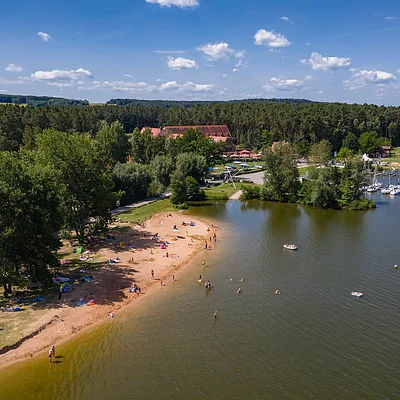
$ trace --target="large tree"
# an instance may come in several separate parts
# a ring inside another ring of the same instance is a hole
[[[87,134],[70,134],[46,129],[38,138],[37,145],[37,156],[40,164],[48,166],[58,173],[58,181],[62,199],[62,208],[64,220],[64,229],[74,230],[79,240],[83,242],[87,229],[100,230],[105,230],[110,217],[110,208],[115,202],[115,197],[113,193],[113,183],[111,175],[105,164],[97,141],[93,139]]]
[[[150,168],[156,183],[160,191],[164,190],[166,188],[170,185],[171,176],[175,168],[173,160],[170,156],[160,155],[162,156],[157,156],[151,161]]]
[[[328,140],[324,139],[319,142],[315,144],[313,144],[310,148],[309,156],[312,162],[320,163],[324,165],[328,164],[332,158],[332,145]]]
[[[360,149],[362,153],[369,154],[375,151],[378,145],[378,137],[377,132],[373,131],[368,131],[370,132],[365,132],[360,135],[359,140],[358,139]]]
[[[113,166],[118,162],[122,163],[126,161],[126,157],[130,148],[128,140],[128,136],[125,134],[123,125],[118,121],[113,122],[109,124],[105,121],[100,121],[100,128],[96,136],[97,139],[100,145],[100,149],[103,155],[105,160],[108,164]]]
[[[31,155],[17,153],[1,152],[0,157],[0,278],[6,295],[11,293],[12,284],[20,283],[22,268],[26,272],[25,276],[30,276],[32,280],[45,279],[47,275],[47,267],[57,261],[56,251],[59,247],[60,243],[56,235],[61,226],[60,204],[59,193],[56,186],[56,180],[57,172],[48,167],[39,166],[34,163]]]
[[[121,191],[125,193],[123,200],[126,203],[144,199],[148,194],[151,181],[151,174],[148,166],[137,163],[128,163],[122,164],[118,163],[113,170],[115,185],[116,190]]]
[[[297,200],[297,194],[300,187],[299,174],[296,163],[296,152],[292,145],[283,143],[281,145],[276,147],[273,151],[268,149],[265,154],[265,167],[266,191],[271,197],[272,200],[284,202],[293,202]]]

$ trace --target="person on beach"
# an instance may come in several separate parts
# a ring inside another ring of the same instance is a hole
[[[205,267],[205,260],[202,260],[202,267]]]
[[[200,273],[198,280],[198,282],[201,282],[202,280],[202,276]]]
[[[151,279],[154,279],[154,271],[152,268],[151,273]]]
[[[172,281],[176,280],[175,279],[174,273],[172,276]]]
[[[49,353],[49,362],[52,363],[52,360],[55,356],[55,347],[54,345],[50,348]]]
[[[204,249],[207,249],[208,248],[207,241],[205,241],[205,245]]]

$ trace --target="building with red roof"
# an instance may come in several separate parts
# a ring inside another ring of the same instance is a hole
[[[197,125],[195,126],[166,126],[162,128],[144,128],[140,131],[143,133],[146,129],[150,129],[153,137],[162,137],[175,138],[183,136],[184,133],[190,129],[194,129],[202,133],[206,138],[210,138],[216,142],[221,142],[225,143],[226,151],[235,151],[235,146],[234,146],[231,134],[227,125]]]

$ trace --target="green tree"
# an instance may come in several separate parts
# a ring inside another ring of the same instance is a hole
[[[197,200],[204,196],[204,192],[200,190],[200,186],[198,182],[194,177],[189,176],[185,178],[186,190],[186,196],[187,200]]]
[[[365,177],[363,174],[363,163],[359,160],[353,159],[348,162],[343,170],[342,175],[342,185],[340,189],[341,195],[339,201],[339,205],[343,208],[347,208],[351,207],[352,203],[359,201],[361,198],[363,193],[362,188],[365,184]]]
[[[12,285],[21,282],[21,271],[22,267],[33,280],[42,280],[48,277],[48,266],[57,262],[56,251],[59,247],[60,243],[55,234],[60,228],[60,201],[55,180],[57,173],[50,168],[39,166],[33,163],[33,158],[29,154],[2,152],[0,156],[0,278],[6,295],[11,293]]]
[[[187,197],[187,193],[186,180],[181,178],[178,174],[175,173],[172,177],[171,182],[171,197],[170,199],[172,204],[182,204],[186,201]]]
[[[203,181],[207,170],[207,165],[204,157],[194,153],[182,153],[178,155],[176,162],[176,169],[174,174],[184,180],[188,176],[195,178],[199,182]]]
[[[295,202],[297,199],[298,191],[300,187],[299,174],[296,163],[296,152],[292,145],[288,144],[282,144],[272,151],[268,149],[265,153],[265,164],[266,168],[265,173],[267,191],[264,193],[271,193],[273,197],[273,200],[283,202]]]
[[[375,151],[378,146],[378,136],[376,132],[374,131],[369,131],[361,134],[358,141],[361,152],[365,154],[369,154]]]
[[[332,146],[331,144],[328,140],[324,139],[320,141],[320,142],[313,145],[310,148],[309,156],[312,162],[320,163],[324,165],[328,165],[332,158]]]
[[[352,150],[353,152],[357,152],[359,149],[359,145],[358,140],[356,136],[353,132],[349,132],[342,142],[342,147]]]
[[[128,163],[122,164],[118,163],[114,168],[113,173],[115,185],[115,189],[118,191],[122,191],[126,194],[122,199],[124,203],[127,203],[146,198],[148,194],[151,181],[151,174],[148,166],[136,163]]]
[[[337,156],[338,159],[342,160],[346,160],[354,158],[354,152],[348,148],[344,147],[342,147],[338,153]]]
[[[162,155],[161,156],[157,156],[151,161],[150,168],[154,178],[158,186],[160,191],[164,190],[166,188],[170,185],[171,176],[175,168],[174,163],[171,157]]]
[[[62,199],[61,203],[64,220],[64,228],[74,230],[79,241],[83,242],[86,230],[104,231],[110,219],[110,209],[116,201],[113,192],[113,184],[111,173],[106,167],[97,141],[93,139],[87,134],[71,134],[50,130],[46,130],[37,137],[37,156],[40,164],[51,168],[58,174],[58,183]]]
[[[104,156],[105,162],[112,166],[114,166],[117,162],[124,163],[129,150],[129,144],[127,135],[125,134],[123,125],[120,122],[116,121],[109,124],[105,121],[100,121],[100,128],[96,136],[100,146],[100,149]]]

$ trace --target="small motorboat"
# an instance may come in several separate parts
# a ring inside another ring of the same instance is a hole
[[[354,291],[350,293],[352,294],[351,295],[359,298],[362,297],[363,297],[363,293],[362,292]]]
[[[293,250],[297,250],[297,246],[294,244],[285,244],[282,246],[286,249]]]

